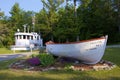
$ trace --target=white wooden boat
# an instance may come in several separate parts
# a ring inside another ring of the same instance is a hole
[[[47,42],[46,44],[46,48],[47,52],[56,56],[69,57],[77,59],[81,61],[86,64],[95,64],[99,62],[104,54],[104,53],[106,46],[108,36],[107,35],[99,38],[87,40],[77,42],[65,43],[59,43]]]

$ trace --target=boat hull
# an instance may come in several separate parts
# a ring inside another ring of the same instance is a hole
[[[14,45],[10,47],[12,51],[13,50],[30,50],[30,47],[26,46],[16,46]]]
[[[48,53],[58,56],[67,57],[69,57],[77,59],[83,62],[83,63],[90,64],[95,64],[99,62],[104,54],[105,49],[107,41],[107,36],[104,37],[91,40],[82,41],[80,42],[72,43],[56,44],[52,43],[46,44],[46,49]]]

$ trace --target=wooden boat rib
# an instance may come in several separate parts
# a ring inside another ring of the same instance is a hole
[[[106,36],[99,38],[87,40],[77,42],[65,43],[59,44],[61,43],[54,43],[50,41],[46,43],[46,49],[48,53],[58,56],[69,57],[77,59],[81,61],[86,64],[95,64],[99,62],[104,54],[104,52],[105,50],[108,37],[107,34]]]

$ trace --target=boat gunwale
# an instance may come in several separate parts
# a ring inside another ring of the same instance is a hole
[[[106,37],[99,37],[101,38],[97,38],[86,40],[85,40],[74,42],[69,42],[61,43],[57,43],[50,41],[46,42],[46,45],[50,45],[53,44],[51,45],[62,44],[74,44],[86,42],[93,41],[97,40],[106,39]]]

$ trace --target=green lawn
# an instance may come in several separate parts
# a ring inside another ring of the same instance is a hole
[[[9,48],[0,48],[0,54],[9,53],[13,53],[13,51],[8,49]]]
[[[120,48],[110,48],[106,50],[105,53],[105,54],[103,58],[104,60],[108,60],[116,64],[117,66],[117,67],[111,70],[107,70],[95,71],[67,71],[63,70],[59,71],[55,71],[39,72],[34,72],[19,70],[14,70],[8,69],[8,65],[13,62],[16,61],[14,60],[16,59],[2,62],[0,62],[0,79],[3,80],[120,80]]]

